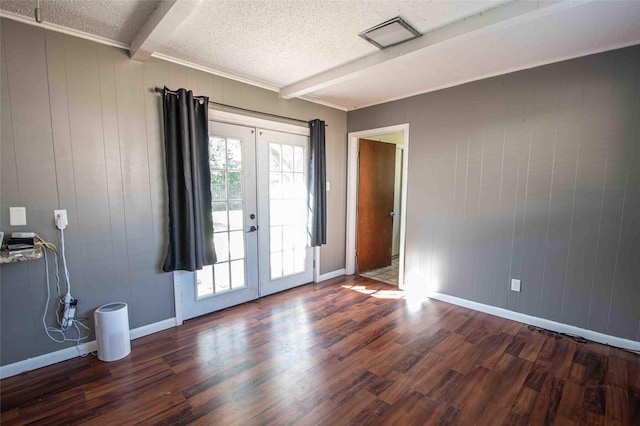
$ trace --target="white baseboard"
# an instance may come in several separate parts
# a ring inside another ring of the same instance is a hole
[[[132,340],[174,327],[176,326],[176,318],[170,318],[164,320],[143,326],[130,330],[130,337]]]
[[[27,371],[30,371],[90,353],[97,350],[97,344],[95,340],[75,346],[16,362],[8,365],[0,366],[0,379],[14,376]],[[170,318],[161,321],[143,326],[130,330],[130,338],[133,340],[151,334],[176,326],[176,318]]]
[[[630,340],[570,325],[525,314],[464,299],[440,293],[435,292],[428,294],[430,298],[442,301],[497,316],[519,322],[562,333],[582,337],[588,340],[634,351],[640,351],[640,342]]]
[[[328,280],[337,277],[342,276],[346,274],[346,270],[344,268],[342,269],[336,270],[334,271],[319,275],[317,280],[316,281],[316,282],[320,282]]]

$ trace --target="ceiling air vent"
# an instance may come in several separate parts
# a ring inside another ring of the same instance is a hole
[[[380,49],[384,49],[413,39],[421,36],[421,34],[400,17],[396,17],[362,32],[358,35],[363,38]]]

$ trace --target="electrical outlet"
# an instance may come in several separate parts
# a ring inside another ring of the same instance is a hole
[[[54,210],[54,222],[57,228],[61,230],[65,229],[68,224],[67,209],[62,209],[64,210]]]
[[[520,292],[521,290],[521,280],[519,279],[512,279],[511,282],[511,290],[516,292]]]

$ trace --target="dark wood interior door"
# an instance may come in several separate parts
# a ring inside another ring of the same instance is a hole
[[[357,272],[360,273],[379,268],[390,266],[392,261],[392,248],[394,193],[395,160],[396,148],[394,144],[360,139],[359,144],[358,214],[357,233]]]

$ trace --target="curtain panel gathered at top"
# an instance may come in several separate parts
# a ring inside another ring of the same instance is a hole
[[[318,246],[326,244],[326,228],[327,224],[326,199],[326,167],[325,144],[325,121],[316,119],[309,122],[310,134],[309,199],[310,223],[309,229],[310,245],[312,247]]]
[[[165,143],[166,167],[169,202],[169,243],[163,270],[169,272],[177,270],[194,271],[217,262],[213,241],[213,232],[208,144],[208,97],[194,97],[192,92],[181,88],[174,93],[165,87],[162,93]]]

